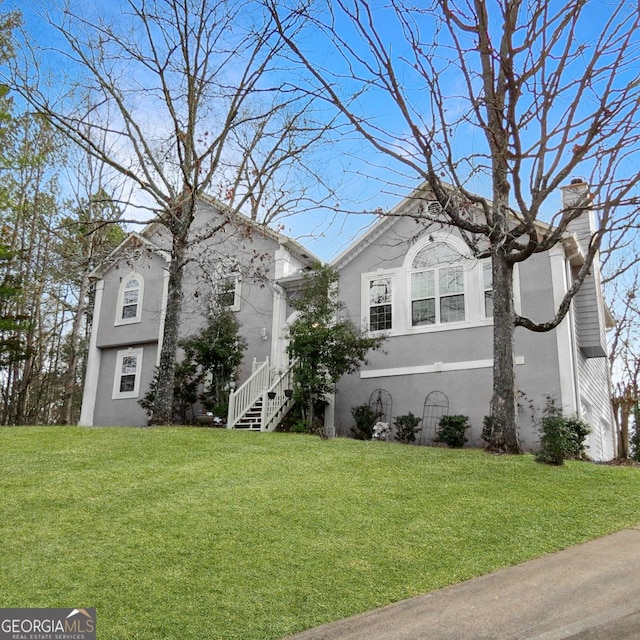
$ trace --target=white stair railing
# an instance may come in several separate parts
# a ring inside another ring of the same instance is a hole
[[[293,403],[291,398],[292,392],[292,375],[294,363],[291,363],[284,373],[277,377],[273,384],[269,388],[264,391],[262,407],[261,426],[261,431],[271,431],[276,428],[282,417],[284,417]]]
[[[252,367],[253,371],[252,375],[236,390],[231,390],[229,397],[229,403],[227,419],[227,428],[232,429],[239,420],[240,420],[250,407],[254,405],[265,389],[268,389],[271,385],[271,378],[272,374],[269,364],[269,357],[262,363],[257,363],[254,358]]]

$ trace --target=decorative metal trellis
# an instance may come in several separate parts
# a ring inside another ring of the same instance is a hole
[[[422,426],[418,440],[418,444],[429,444],[434,441],[440,420],[444,415],[448,415],[449,409],[449,400],[446,394],[440,391],[432,391],[427,396],[425,400],[423,409]]]
[[[369,400],[369,406],[377,415],[376,421],[386,422],[391,427],[392,411],[392,407],[393,403],[391,394],[387,391],[383,389],[376,389],[371,394]]]

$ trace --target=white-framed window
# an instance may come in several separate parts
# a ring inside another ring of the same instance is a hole
[[[492,265],[490,260],[483,260],[482,265],[483,293],[483,314],[485,318],[493,318],[493,297],[492,274]]]
[[[400,265],[361,274],[361,303],[363,326],[370,332],[385,331],[394,336],[457,330],[463,328],[486,326],[493,323],[493,297],[491,259],[475,259],[462,240],[449,233],[432,232],[426,235],[409,249]],[[519,304],[519,292],[516,267],[514,271],[514,290],[516,310]]]
[[[220,276],[216,283],[215,290],[216,301],[219,306],[230,309],[232,311],[239,311],[241,306],[241,278],[235,274],[225,275]]]
[[[125,350],[118,350],[116,357],[116,361],[112,399],[118,399],[137,398],[139,395],[140,377],[142,366],[143,348],[130,348]]]
[[[415,327],[462,322],[466,321],[466,299],[463,255],[447,242],[437,242],[425,246],[418,251],[411,262],[410,280],[411,326]]]
[[[119,325],[137,323],[141,322],[142,314],[142,308],[144,285],[144,281],[141,275],[137,273],[131,273],[122,279],[119,290],[115,324]]]
[[[373,332],[380,331],[390,331],[393,327],[393,281],[391,275],[374,276],[368,279],[368,330]]]

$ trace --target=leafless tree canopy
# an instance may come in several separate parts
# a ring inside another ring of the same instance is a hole
[[[115,6],[95,7],[87,13],[77,12],[72,2],[46,14],[47,26],[56,32],[55,45],[37,47],[26,33],[20,56],[14,62],[11,80],[18,92],[84,149],[108,162],[113,169],[133,182],[140,191],[131,204],[148,209],[171,227],[171,212],[186,193],[208,192],[262,222],[288,211],[292,202],[298,203],[310,181],[303,153],[316,143],[331,123],[318,124],[310,98],[299,91],[282,90],[287,71],[279,55],[282,44],[269,16],[254,3],[239,0],[215,3],[192,0],[123,0]],[[78,100],[78,87],[88,99]]]
[[[640,98],[638,4],[575,0],[564,2],[509,0],[434,0],[425,4],[394,0],[386,4],[356,0],[337,0],[333,2],[267,2],[294,59],[305,67],[311,90],[333,105],[341,116],[376,151],[387,157],[392,171],[427,183],[430,197],[440,202],[448,223],[458,228],[474,253],[492,257],[494,296],[494,374],[493,417],[506,434],[502,449],[517,450],[513,362],[513,334],[517,324],[536,331],[550,330],[562,321],[608,231],[623,234],[637,225],[640,120],[636,114]],[[559,243],[569,224],[587,209],[595,210],[598,226],[589,243],[587,259],[553,318],[541,323],[516,315],[513,305],[512,266]],[[590,183],[592,198],[562,209],[557,199],[558,188],[576,174]],[[288,35],[301,20],[313,36]]]
[[[218,197],[230,216],[241,210],[259,222],[270,222],[295,206],[303,209],[326,193],[311,167],[311,151],[333,125],[330,120],[314,118],[314,97],[285,83],[292,76],[281,55],[283,42],[270,13],[257,3],[244,0],[209,2],[201,0],[123,0],[117,3],[89,3],[81,13],[72,1],[45,14],[52,45],[42,48],[26,35],[11,70],[10,82],[18,93],[67,137],[132,184],[136,191],[127,205],[148,211],[144,220],[159,222],[169,230],[172,242],[168,297],[160,362],[157,422],[168,421],[179,322],[183,272],[188,256],[187,247],[200,240],[191,233],[199,196],[205,192]],[[212,226],[205,232],[212,235],[220,225]]]

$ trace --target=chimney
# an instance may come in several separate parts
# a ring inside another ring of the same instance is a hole
[[[591,236],[595,231],[595,221],[591,204],[593,197],[590,192],[588,183],[582,177],[574,177],[568,186],[561,187],[562,193],[562,206],[563,210],[580,208],[584,209],[583,213],[569,224],[568,231],[576,233],[585,250],[590,240]]]
[[[585,206],[589,204],[591,200],[591,196],[589,192],[589,188],[587,183],[582,177],[576,177],[571,180],[569,185],[562,187],[562,205],[564,209],[573,208],[577,206]]]
[[[605,310],[601,290],[598,256],[596,256],[591,271],[586,277],[582,286],[575,296],[573,302],[577,344],[584,358],[603,358],[607,356],[605,325]],[[565,210],[578,208],[583,210],[581,214],[569,223],[567,231],[574,234],[582,246],[583,251],[586,252],[592,235],[595,230],[595,218],[593,209],[591,205],[592,197],[587,182],[579,177],[572,179],[569,185],[562,188],[562,205]]]

